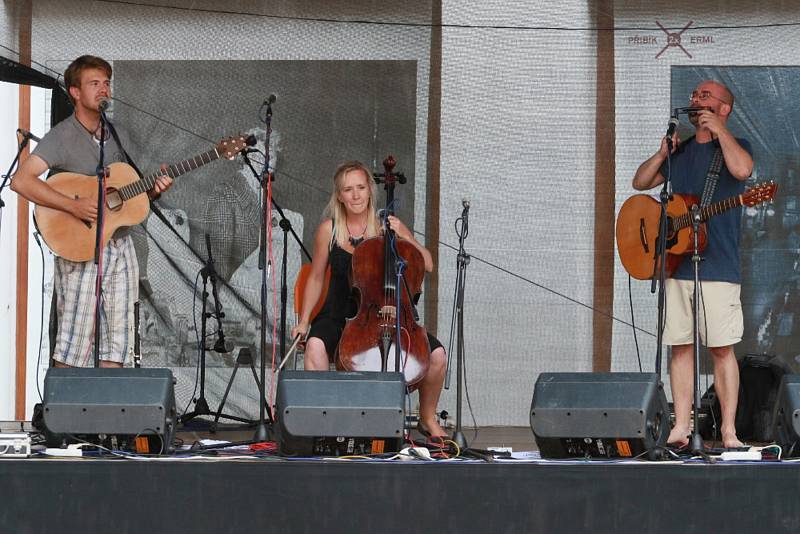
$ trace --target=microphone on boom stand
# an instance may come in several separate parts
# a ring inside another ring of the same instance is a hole
[[[23,129],[17,129],[17,133],[24,139],[32,140],[33,141],[37,142],[37,143],[41,141],[41,138],[37,136],[31,132]]]

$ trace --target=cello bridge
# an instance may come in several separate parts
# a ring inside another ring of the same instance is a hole
[[[394,320],[396,315],[395,310],[395,306],[385,305],[380,308],[378,315],[379,317],[387,319]]]

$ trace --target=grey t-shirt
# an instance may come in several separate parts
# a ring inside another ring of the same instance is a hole
[[[56,125],[44,136],[32,153],[45,161],[53,174],[61,172],[72,172],[91,176],[95,176],[100,154],[99,141],[83,126],[73,114]],[[112,136],[107,131],[104,147],[104,165],[116,162],[127,162],[125,155]],[[130,156],[134,158],[133,148],[129,137],[124,129],[114,124],[116,130],[122,144]],[[114,238],[123,237],[129,233],[128,228],[124,227],[118,229],[114,234]]]

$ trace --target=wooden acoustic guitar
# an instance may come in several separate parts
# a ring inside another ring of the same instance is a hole
[[[165,173],[160,170],[141,178],[129,164],[119,162],[110,164],[106,169],[106,193],[104,229],[102,238],[103,246],[118,228],[138,224],[146,218],[150,209],[149,200],[145,193],[153,187],[158,176],[164,173],[174,178],[221,158],[233,159],[248,143],[248,139],[243,136],[222,139],[213,149],[181,162],[169,165]],[[49,248],[57,255],[71,261],[87,261],[94,258],[96,235],[96,221],[91,223],[81,220],[66,212],[37,205],[34,209],[35,224]],[[97,199],[97,177],[74,173],[64,172],[51,176],[46,182],[55,190],[69,197]]]
[[[660,214],[660,202],[648,195],[640,194],[631,197],[623,204],[617,217],[616,236],[618,251],[623,266],[632,277],[641,280],[651,279],[655,273],[655,262]],[[685,254],[693,252],[693,236],[691,207],[699,202],[699,198],[693,195],[673,194],[673,198],[667,203],[667,213],[668,219],[665,268],[668,278],[676,270]],[[709,205],[700,209],[701,224],[698,236],[699,247],[702,252],[708,242],[705,221],[730,209],[743,205],[750,207],[773,199],[778,186],[773,182],[766,182],[757,185],[741,194]]]

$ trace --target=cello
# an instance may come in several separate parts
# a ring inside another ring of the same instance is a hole
[[[359,305],[357,315],[347,320],[339,344],[336,362],[337,369],[347,371],[399,371],[403,373],[407,385],[412,387],[424,377],[429,367],[430,349],[425,328],[416,322],[413,295],[420,293],[425,271],[422,255],[410,242],[398,238],[388,226],[387,216],[393,213],[395,183],[405,183],[405,177],[393,172],[397,161],[390,155],[383,163],[385,172],[381,180],[386,191],[386,207],[384,211],[384,230],[382,235],[365,240],[355,248],[352,259],[352,281],[358,295]]]

